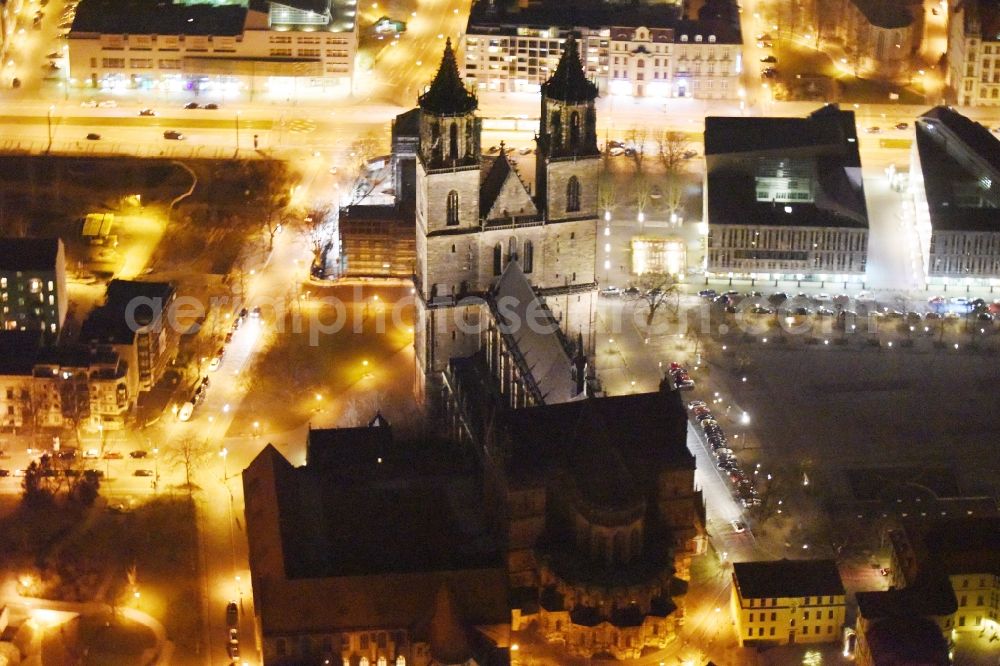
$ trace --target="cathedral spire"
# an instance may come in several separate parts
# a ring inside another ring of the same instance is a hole
[[[441,116],[465,115],[477,109],[478,102],[474,94],[465,87],[460,76],[454,52],[449,38],[446,43],[440,66],[428,90],[418,98],[421,109],[430,113]]]
[[[580,57],[576,40],[574,36],[570,35],[564,44],[561,58],[554,73],[542,86],[542,94],[547,98],[573,104],[592,101],[596,98],[598,93],[596,85],[587,78]]]

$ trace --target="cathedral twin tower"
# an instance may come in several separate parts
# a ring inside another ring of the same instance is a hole
[[[481,147],[481,120],[476,115],[479,100],[462,83],[450,41],[446,45],[440,68],[427,91],[419,97],[419,149],[416,170],[416,287],[419,293],[415,331],[418,394],[434,390],[451,358],[472,356],[484,346],[484,332],[495,313],[488,305],[504,272],[513,262],[552,314],[562,332],[561,339],[577,342],[577,353],[588,354],[592,349],[596,295],[597,191],[600,157],[596,138],[595,85],[586,78],[574,39],[569,37],[555,73],[541,88],[541,111],[537,141],[534,195],[503,149],[496,158],[483,157]],[[513,341],[522,335],[514,329]]]

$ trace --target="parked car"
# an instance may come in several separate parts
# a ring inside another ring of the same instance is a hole
[[[115,451],[106,451],[103,456],[104,459],[122,459],[123,457],[122,453]]]
[[[600,296],[605,297],[618,297],[622,295],[622,290],[618,287],[611,285],[601,288]]]
[[[163,137],[168,140],[184,140],[185,136],[181,132],[174,130],[168,130],[163,133]]]
[[[773,64],[777,62],[777,58],[773,55],[767,55],[767,56],[760,58],[760,62],[763,63],[768,63]]]
[[[226,611],[226,616],[227,626],[230,628],[238,628],[238,618],[239,610],[235,601],[232,601],[227,604]]]
[[[135,450],[129,453],[131,458],[136,459],[143,459],[148,456],[148,452],[141,450]]]
[[[185,402],[181,407],[178,412],[178,420],[184,422],[189,421],[193,413],[195,406],[192,402]]]
[[[115,108],[118,106],[116,101],[112,100],[106,100],[98,102],[97,106],[100,108]]]
[[[183,108],[188,110],[199,109],[200,105],[196,102],[190,102],[186,104],[185,104]]]
[[[139,116],[148,116],[146,117],[156,116],[156,112],[150,108],[144,108],[139,111]]]
[[[737,520],[730,521],[730,525],[735,533],[739,534],[745,532],[746,528],[745,524],[741,521]]]
[[[218,110],[219,108],[218,104],[212,103],[208,103],[210,104],[206,104],[203,108],[207,110]]]
[[[154,476],[154,471],[147,469],[138,469],[134,471],[134,476],[139,477],[150,477]]]
[[[86,135],[86,139],[92,141],[96,141],[101,139],[101,135],[97,133],[89,133]]]
[[[698,294],[700,297],[709,299],[717,297],[717,291],[713,289],[706,289],[705,290],[701,290]]]
[[[870,134],[876,134],[881,132],[881,128],[878,126],[871,126],[865,129],[865,131]]]
[[[909,125],[907,122],[900,122],[895,125],[895,129],[900,130],[904,130],[908,129]]]

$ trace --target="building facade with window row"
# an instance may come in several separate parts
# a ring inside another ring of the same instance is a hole
[[[948,75],[951,98],[960,106],[1000,106],[1000,5],[990,0],[959,0],[949,4]]]
[[[619,7],[610,5],[586,6],[574,12],[571,23],[563,10],[545,3],[515,8],[481,0],[473,6],[463,44],[465,80],[479,90],[502,92],[536,92],[555,70],[567,35],[577,35],[581,62],[588,77],[596,83],[601,94],[617,94],[641,97],[728,99],[738,96],[742,40],[734,4],[731,14],[722,13],[721,18],[707,11],[697,20],[684,19],[678,7],[670,5]]]
[[[752,562],[734,563],[731,611],[740,646],[835,642],[840,640],[845,618],[845,591],[835,562],[831,560],[802,561],[782,560],[770,562]]]
[[[948,107],[939,106],[921,115],[915,123],[915,140],[912,146],[909,185],[913,203],[913,217],[918,234],[926,282],[945,285],[949,283],[994,283],[1000,279],[1000,140],[986,128]]]
[[[43,332],[49,340],[55,340],[60,333],[68,308],[66,291],[65,252],[61,239],[0,238],[0,320],[3,330],[30,330]]]
[[[706,174],[705,219],[708,223],[705,245],[706,270],[709,275],[776,279],[787,276],[799,279],[862,280],[867,269],[868,220],[853,113],[829,104],[804,118],[707,117],[705,136]]]
[[[101,88],[122,87],[228,93],[243,91],[293,94],[311,88],[350,89],[357,46],[356,0],[289,0],[285,3],[253,1],[250,5],[160,4],[136,0],[131,15],[106,6],[109,0],[82,0],[68,38],[71,80],[86,87]]]

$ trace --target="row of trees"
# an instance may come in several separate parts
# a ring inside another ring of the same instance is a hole
[[[682,214],[685,189],[685,179],[688,174],[688,162],[693,157],[694,151],[688,134],[677,131],[661,131],[650,134],[645,128],[634,128],[627,133],[624,148],[605,147],[603,173],[598,192],[598,205],[603,210],[611,210],[616,204],[631,200],[639,213],[644,213],[652,207],[661,207],[671,217]],[[625,158],[634,167],[634,174],[627,192],[620,192],[614,180],[614,174],[611,165],[612,152],[622,150]],[[655,159],[659,169],[654,173],[647,160],[647,149],[651,142],[656,146]]]

